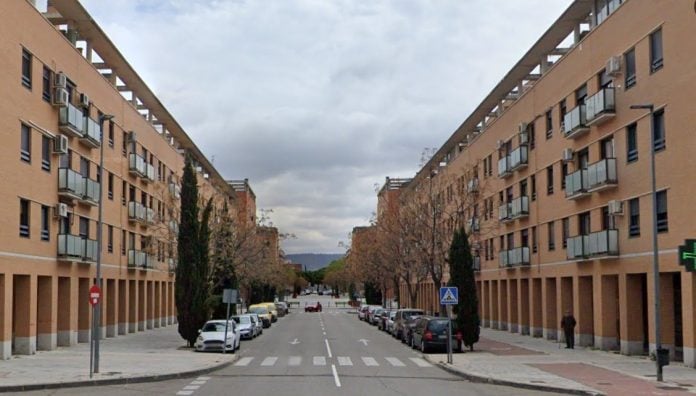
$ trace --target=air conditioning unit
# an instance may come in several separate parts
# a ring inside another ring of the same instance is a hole
[[[619,74],[621,74],[621,56],[613,56],[608,59],[608,60],[606,64],[606,73],[611,76],[615,76]]]
[[[521,133],[526,132],[528,128],[528,123],[524,122],[521,122],[518,127],[518,132]]]
[[[570,162],[573,160],[574,152],[572,148],[567,148],[563,150],[562,155],[562,160],[565,162]]]
[[[55,207],[54,213],[56,218],[57,217],[68,217],[68,205],[64,203],[58,203]]]
[[[127,137],[127,141],[130,142],[137,142],[137,135],[135,131],[129,131]]]
[[[80,104],[79,102],[80,107],[85,108],[89,108],[90,104],[90,100],[89,96],[83,93],[81,94],[80,95]]]
[[[52,104],[55,106],[61,106],[59,107],[67,106],[69,99],[68,91],[64,88],[55,88],[53,97],[52,98]]]
[[[608,202],[608,211],[610,215],[623,215],[623,202],[618,200],[612,200]]]
[[[504,147],[505,143],[506,142],[502,140],[498,140],[497,143],[496,148],[499,150]]]
[[[66,75],[62,72],[59,72],[54,75],[54,80],[53,78],[54,85],[52,85],[56,88],[66,88],[67,84],[67,79]]]
[[[54,138],[54,142],[53,153],[56,154],[68,154],[69,145],[69,141],[67,136],[58,134]]]

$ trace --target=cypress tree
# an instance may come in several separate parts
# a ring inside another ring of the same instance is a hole
[[[473,259],[467,237],[464,229],[460,227],[454,234],[449,253],[450,286],[458,286],[459,302],[453,309],[457,315],[456,320],[457,327],[461,331],[463,339],[463,344],[473,351],[473,345],[479,340],[480,326],[479,328],[478,305],[473,266]]]
[[[199,265],[201,258],[199,247],[200,242],[199,238],[200,226],[198,215],[198,196],[197,179],[190,158],[186,156],[182,181],[181,196],[180,225],[177,248],[178,258],[176,273],[175,301],[177,309],[178,329],[179,333],[188,343],[192,348],[198,335],[198,331],[202,326],[207,318],[205,310],[205,303],[207,296],[201,291],[201,287],[208,280],[200,277]]]

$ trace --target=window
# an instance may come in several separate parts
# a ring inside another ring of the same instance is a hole
[[[665,149],[666,145],[665,129],[664,122],[664,110],[654,112],[652,120],[653,124],[653,135],[652,137],[654,149],[656,152]]]
[[[108,139],[108,144],[111,149],[115,148],[114,147],[114,124],[113,120],[109,120]]]
[[[656,193],[657,219],[657,233],[667,232],[668,228],[667,191],[663,190]]]
[[[564,126],[564,119],[567,112],[566,101],[564,98],[559,104],[559,113],[560,111],[559,118],[559,123],[561,132],[563,133],[565,129]]]
[[[587,84],[583,84],[582,86],[578,88],[575,92],[576,105],[580,106],[578,105],[584,104],[587,97]]]
[[[578,227],[579,235],[589,235],[591,232],[591,221],[590,212],[585,212],[578,215]]]
[[[536,179],[535,175],[531,175],[530,179],[531,189],[531,200],[534,201],[536,200]]]
[[[639,198],[634,198],[629,201],[629,237],[635,237],[640,235],[640,219]]]
[[[126,255],[126,231],[124,230],[122,230],[121,237],[121,255]]]
[[[606,69],[603,69],[598,75],[599,86],[599,90],[613,87],[613,81],[612,77],[608,74]]]
[[[567,248],[567,240],[569,237],[569,230],[570,232],[569,225],[569,217],[568,219],[567,217],[562,219],[562,244],[563,248]]]
[[[52,143],[50,138],[42,135],[42,157],[41,166],[42,170],[49,171],[50,173],[51,167],[51,143]]]
[[[127,205],[126,204],[126,199],[127,183],[128,182],[124,181],[122,183],[122,188],[121,201],[123,206]]]
[[[614,143],[614,136],[610,136],[601,140],[600,145],[600,158],[603,159],[611,158],[615,158]]]
[[[80,157],[80,174],[85,177],[89,178],[90,176],[90,164],[89,159],[84,157]]]
[[[109,172],[107,172],[108,194],[108,199],[113,200],[114,192],[113,194],[114,186],[114,177],[113,173]]]
[[[520,192],[520,196],[526,196],[528,195],[527,188],[527,180],[525,179],[521,180],[519,186]]]
[[[636,75],[635,52],[633,48],[624,54],[625,72],[625,89],[629,89],[636,84]]]
[[[652,74],[657,71],[663,67],[663,55],[662,36],[661,29],[658,29],[650,35],[650,69]]]
[[[52,101],[51,100],[51,75],[52,73],[50,69],[45,66],[43,67],[42,84],[42,99],[48,102]]]
[[[50,206],[41,205],[41,241],[50,241]]]
[[[529,146],[529,150],[533,150],[535,147],[535,126],[534,122],[532,122],[528,124],[527,132],[528,131]]]
[[[551,251],[555,250],[555,231],[554,222],[552,221],[547,224],[548,236],[548,250]]]
[[[533,226],[532,229],[531,233],[532,243],[532,253],[537,253],[537,230],[536,226]]]
[[[59,168],[71,168],[72,166],[72,150],[69,149],[67,154],[61,154],[59,157]]]
[[[547,167],[547,195],[552,195],[554,191],[554,187],[553,182],[554,182],[553,169],[553,165]]]
[[[20,199],[20,215],[19,236],[21,237],[30,238],[30,202],[24,199]]]
[[[614,229],[613,218],[614,217],[609,214],[608,206],[604,206],[601,210],[602,210],[602,230],[605,230]]]
[[[22,77],[21,81],[24,86],[30,89],[32,88],[32,54],[25,49],[22,49]]]
[[[84,239],[88,239],[89,237],[89,218],[80,216],[79,221],[79,236]]]
[[[124,157],[128,155],[127,154],[128,146],[127,147],[128,141],[127,134],[128,133],[124,132],[122,134],[122,154]]]
[[[548,110],[546,113],[546,118],[545,116],[546,124],[546,139],[550,139],[552,137],[553,131],[552,114],[552,110]]]
[[[566,162],[562,162],[561,165],[561,188],[564,189],[565,189],[566,185],[566,179],[565,177],[568,173],[568,165]]]
[[[21,140],[20,159],[25,162],[30,163],[31,161],[31,130],[26,124],[21,124]]]
[[[634,162],[638,160],[637,134],[637,126],[635,123],[628,126],[626,131],[627,135],[627,162],[629,163]]]
[[[595,0],[596,20],[597,25],[603,22],[610,14],[614,12],[617,7],[622,3],[622,0]]]
[[[113,227],[112,225],[108,225],[107,230],[107,252],[109,253],[113,253]]]
[[[521,239],[521,246],[524,247],[529,247],[529,231],[528,229],[524,229],[520,231]]]

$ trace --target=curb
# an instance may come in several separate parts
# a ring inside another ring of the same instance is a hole
[[[16,385],[0,386],[0,393],[29,391],[40,390],[84,387],[142,383],[164,381],[174,379],[190,377],[209,373],[226,367],[238,360],[239,355],[235,354],[233,359],[204,368],[200,369],[170,373],[166,374],[131,377],[116,378],[96,379],[92,379],[81,381],[58,382],[38,384]]]
[[[440,361],[436,362],[427,355],[423,354],[423,358],[438,367],[451,374],[456,375],[474,383],[483,383],[506,386],[525,389],[576,395],[589,396],[603,396],[606,394],[598,391],[591,391],[578,389],[557,387],[552,385],[534,384],[525,383],[471,374],[455,368],[451,365]]]

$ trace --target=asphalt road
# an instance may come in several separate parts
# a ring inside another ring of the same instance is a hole
[[[412,350],[387,334],[359,320],[355,314],[329,306],[330,299],[309,295],[300,302],[321,300],[325,308],[323,313],[304,313],[302,307],[277,322],[260,337],[242,343],[239,359],[231,366],[200,377],[130,385],[76,388],[23,393],[23,395],[177,395],[185,396],[234,395],[264,396],[269,395],[377,395],[532,395],[540,392],[483,384],[474,384],[446,372],[426,361],[420,353]]]

